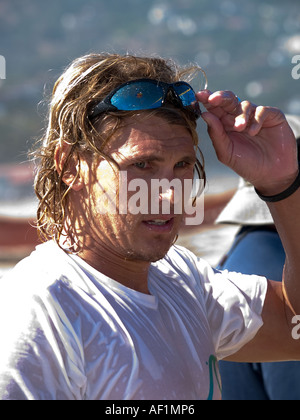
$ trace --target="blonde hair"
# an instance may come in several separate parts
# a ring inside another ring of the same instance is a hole
[[[126,117],[135,112],[124,111],[120,112],[116,111],[102,114],[92,124],[88,117],[96,103],[100,101],[110,92],[124,82],[140,78],[150,78],[169,83],[184,80],[188,81],[192,74],[199,69],[194,66],[183,68],[176,65],[173,61],[160,58],[139,57],[131,55],[105,54],[89,54],[74,60],[56,82],[54,86],[50,103],[47,128],[34,155],[38,161],[34,187],[39,201],[37,213],[37,225],[41,239],[46,240],[53,238],[58,242],[63,231],[68,213],[72,207],[68,193],[72,186],[66,185],[63,181],[63,177],[68,164],[73,157],[79,158],[84,153],[109,159],[103,152],[104,147],[119,128]],[[155,110],[147,111],[166,119],[169,123],[185,126],[192,135],[195,146],[199,145],[196,130],[196,120],[193,112],[175,107],[167,108],[162,107]],[[56,170],[55,161],[55,149],[65,143],[69,145],[68,157],[64,163],[61,173]],[[197,161],[196,169],[200,178],[205,179],[203,159],[200,151],[201,161]]]

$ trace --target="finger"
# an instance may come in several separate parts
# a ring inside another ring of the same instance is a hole
[[[214,93],[208,98],[209,104],[213,107],[220,107],[225,111],[228,113],[233,115],[240,112],[241,111],[240,106],[241,101],[238,96],[236,96],[233,92],[229,91],[219,91]]]
[[[270,116],[270,109],[267,107],[262,106],[258,106],[257,108],[256,106],[255,112],[251,120],[249,125],[248,130],[249,135],[254,136],[258,135],[263,126],[266,119],[271,117]]]
[[[250,120],[248,131],[251,136],[255,136],[264,128],[273,128],[281,126],[286,126],[287,124],[284,114],[280,110],[276,108],[264,106],[259,106],[255,108],[255,112],[253,116]],[[285,137],[287,133],[285,131],[284,135]],[[281,130],[283,134],[283,127]]]
[[[255,105],[248,101],[244,101],[242,102],[241,102],[239,107],[241,112],[235,119],[234,127],[239,131],[241,131],[245,129],[249,124],[252,118],[255,113],[256,105]]]
[[[226,126],[233,128],[235,120],[234,121],[234,116],[241,112],[239,108],[240,102],[239,98],[231,91],[220,91],[212,93],[208,90],[204,90],[197,93],[196,96],[198,101],[203,104],[207,111],[212,113],[222,120]],[[227,120],[223,120],[225,118]]]
[[[203,90],[196,93],[196,99],[206,107],[207,104],[209,107],[208,97],[213,93],[209,90]]]

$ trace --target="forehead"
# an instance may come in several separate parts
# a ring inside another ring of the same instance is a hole
[[[192,136],[188,129],[179,125],[170,124],[165,120],[156,116],[153,116],[145,118],[129,118],[127,121],[125,126],[118,131],[107,147],[108,154],[112,155],[116,153],[121,153],[125,155],[152,152],[154,151],[159,152],[183,151],[187,152],[188,150],[192,153],[194,150],[194,145]]]

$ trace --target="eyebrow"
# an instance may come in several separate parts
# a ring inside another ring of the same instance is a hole
[[[165,157],[157,155],[158,154],[148,154],[146,153],[142,155],[135,155],[133,154],[129,159],[133,160],[138,161],[138,160],[151,162],[154,161],[163,162],[165,159]]]
[[[160,156],[156,154],[146,154],[146,153],[142,155],[134,155],[134,154],[128,158],[128,160],[133,161],[143,161],[154,162],[152,161],[162,162],[168,159],[164,156]],[[178,161],[185,161],[192,164],[195,163],[196,163],[196,156],[186,155],[179,158]]]

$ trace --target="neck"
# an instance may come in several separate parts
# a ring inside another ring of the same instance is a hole
[[[78,256],[94,268],[103,274],[127,287],[142,293],[149,294],[148,287],[148,273],[150,265],[150,262],[145,261],[131,260],[113,253],[112,251],[105,248],[93,248],[89,247],[84,249],[78,253]]]

